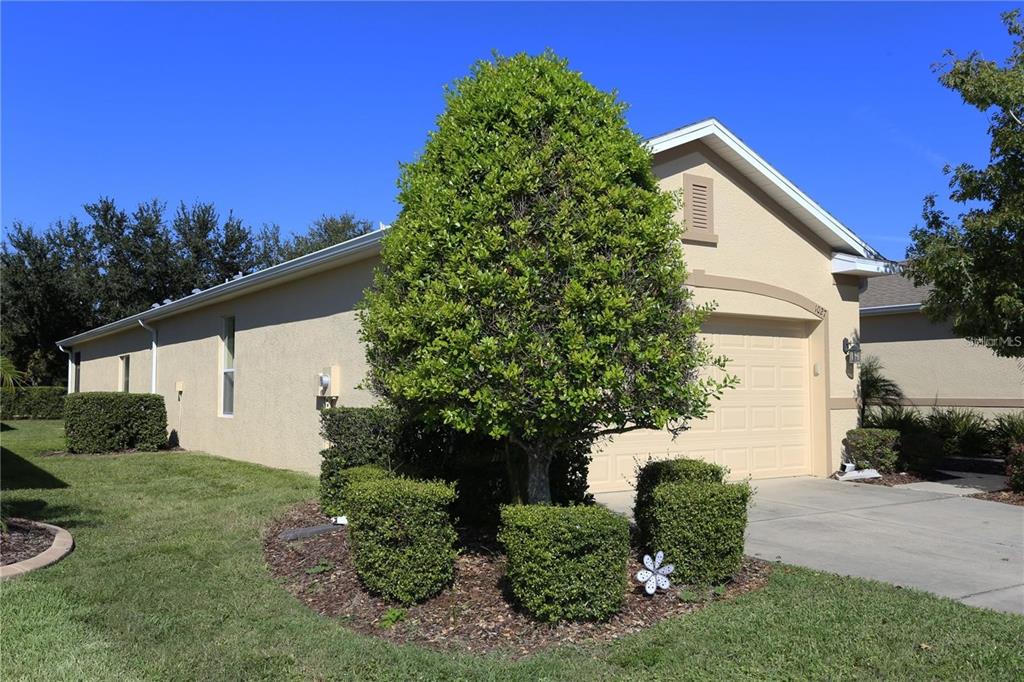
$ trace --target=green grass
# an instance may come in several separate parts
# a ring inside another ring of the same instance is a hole
[[[3,434],[2,488],[4,502],[14,513],[57,523],[72,531],[78,548],[60,564],[3,584],[0,600],[0,678],[7,680],[173,680],[292,679],[459,680],[868,679],[1024,679],[1024,618],[981,610],[922,593],[781,566],[766,589],[731,602],[712,602],[701,612],[666,623],[612,645],[566,647],[523,660],[443,654],[409,646],[399,647],[348,631],[342,623],[314,615],[277,585],[263,566],[260,531],[283,507],[316,495],[314,478],[188,452],[94,456],[38,456],[62,446],[60,422],[16,421]]]

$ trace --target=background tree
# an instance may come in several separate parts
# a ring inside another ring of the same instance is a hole
[[[597,90],[552,53],[536,57],[521,55],[475,64],[469,77],[455,83],[446,93],[446,107],[418,160],[402,167],[399,200],[403,208],[383,245],[382,262],[360,314],[370,367],[369,382],[377,392],[425,421],[507,440],[527,462],[529,502],[550,501],[549,470],[552,455],[566,444],[640,428],[683,427],[688,419],[700,419],[731,379],[697,378],[701,367],[725,367],[696,336],[710,308],[690,304],[673,197],[659,190],[643,141],[628,129],[616,95]]]
[[[989,131],[991,136],[990,163],[982,169],[965,163],[953,169],[947,166],[945,172],[950,175],[951,199],[957,203],[981,202],[961,215],[958,224],[936,208],[934,195],[926,198],[923,213],[924,225],[911,231],[913,244],[908,250],[907,272],[917,285],[931,284],[933,288],[922,308],[934,320],[950,321],[957,335],[987,344],[997,355],[1024,357],[1024,192],[1024,28],[1019,20],[1019,9],[1002,15],[1013,42],[1011,55],[1002,66],[974,52],[961,59],[955,58],[939,78],[942,85],[959,93],[965,102],[984,112],[991,112]]]
[[[329,215],[324,215],[314,221],[306,233],[296,235],[281,245],[281,260],[289,260],[340,243],[369,232],[373,230],[373,225],[369,221],[359,220],[350,214],[346,213],[337,216]]]

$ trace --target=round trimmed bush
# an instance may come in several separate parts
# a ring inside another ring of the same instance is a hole
[[[729,470],[724,466],[698,459],[650,460],[639,468],[637,475],[636,494],[634,509],[634,518],[638,526],[642,546],[648,547],[650,543],[650,530],[655,488],[664,483],[702,482],[707,483],[724,483]]]
[[[655,489],[651,517],[651,549],[664,551],[666,562],[675,564],[674,580],[684,584],[709,585],[730,577],[737,572],[742,563],[748,504],[751,496],[751,488],[747,483],[726,484],[715,482],[665,483]]]
[[[556,507],[543,505],[511,505],[502,508],[499,540],[505,548],[507,557],[507,575],[511,593],[523,609],[539,620],[550,622],[564,620],[601,620],[609,618],[620,610],[626,590],[629,550],[629,523],[625,518],[599,506]]]
[[[900,432],[894,429],[866,428],[856,428],[847,432],[843,445],[847,459],[855,464],[858,469],[875,469],[881,473],[890,473],[896,471],[899,459],[898,448],[900,437]]]
[[[345,495],[350,526],[350,538],[357,575],[370,590],[390,599],[409,604],[434,596],[453,581],[456,533],[448,509],[455,499],[455,487],[446,483],[387,477],[355,482],[349,486]]]
[[[359,482],[382,479],[391,477],[391,473],[382,467],[374,465],[364,465],[347,468],[339,468],[339,460],[332,458],[325,458],[322,464],[320,482],[320,505],[323,512],[329,516],[339,516],[348,512],[349,503],[347,496],[351,486]]]

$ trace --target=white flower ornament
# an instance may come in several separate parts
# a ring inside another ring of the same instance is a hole
[[[659,588],[663,590],[669,589],[671,585],[667,576],[673,572],[674,568],[674,564],[669,564],[662,566],[664,555],[663,551],[658,551],[653,559],[648,555],[643,556],[643,562],[646,568],[638,571],[635,577],[637,581],[644,584],[645,590],[648,595],[653,595]]]

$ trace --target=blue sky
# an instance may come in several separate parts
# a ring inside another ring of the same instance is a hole
[[[1003,60],[1011,47],[998,15],[1012,4],[413,4],[28,4],[2,3],[2,115],[2,225],[17,219],[42,228],[57,218],[82,214],[81,204],[106,194],[129,206],[155,196],[168,202],[213,201],[223,212],[232,209],[252,225],[277,222],[285,232],[303,228],[321,214],[347,211],[374,221],[390,222],[399,210],[394,198],[399,163],[415,158],[443,105],[442,87],[493,51],[536,53],[550,46],[601,89],[616,89],[630,106],[629,123],[647,137],[714,115],[813,198],[889,257],[903,257],[909,229],[918,222],[923,195],[948,188],[942,165],[987,160],[987,118],[938,85],[931,67],[947,48]]]

